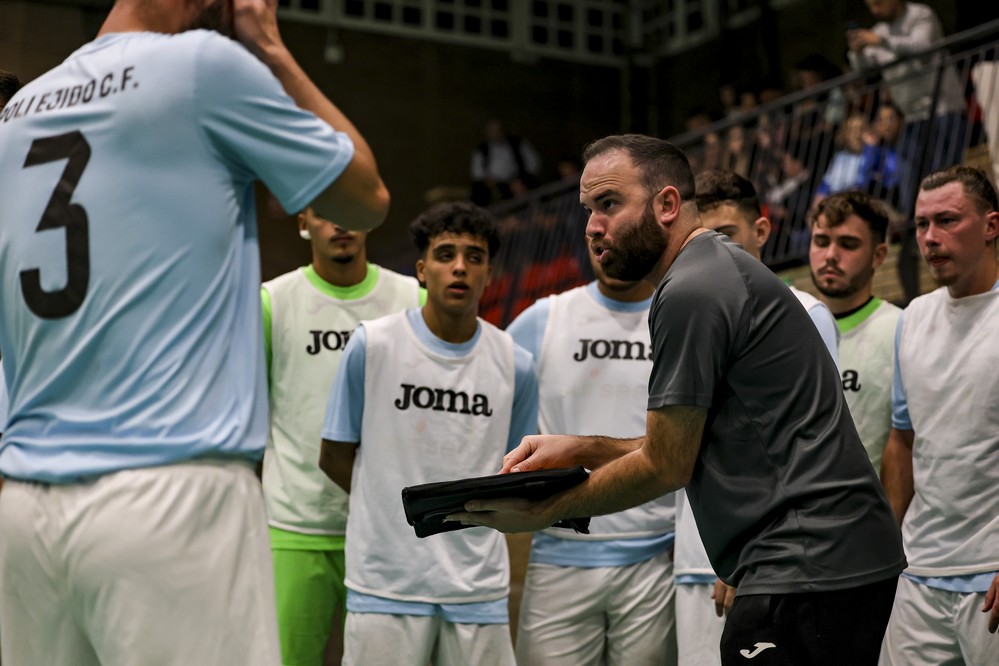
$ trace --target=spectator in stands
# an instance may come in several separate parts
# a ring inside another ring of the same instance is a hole
[[[855,187],[872,195],[896,208],[908,201],[908,177],[912,165],[899,150],[899,138],[903,120],[900,110],[890,103],[885,103],[878,109],[872,130],[864,133],[864,144],[859,175]]]
[[[993,665],[999,652],[998,638],[987,633],[999,630],[999,411],[995,408],[999,387],[999,352],[995,332],[999,327],[999,267],[995,250],[999,233],[999,197],[983,171],[966,167],[954,167],[928,175],[922,182],[915,207],[918,247],[940,289],[915,299],[901,315],[896,338],[896,362],[892,395],[892,426],[883,459],[882,482],[900,523],[909,566],[900,580],[880,662],[884,666],[916,666],[944,664]]]
[[[779,180],[767,190],[765,197],[771,219],[775,225],[775,240],[792,255],[803,255],[807,242],[807,227],[806,220],[811,201],[814,180],[812,172],[806,167],[803,156],[789,150],[781,155],[781,166]]]
[[[495,201],[512,198],[521,195],[538,184],[541,163],[539,155],[527,140],[517,136],[507,135],[500,120],[491,118],[487,123],[485,132],[486,140],[479,144],[473,153],[471,161],[472,199],[476,204],[483,206]]]
[[[748,139],[749,133],[743,124],[737,124],[729,128],[725,133],[725,139],[721,162],[721,168],[734,171],[745,177],[749,175],[751,164],[751,150]]]
[[[809,257],[811,277],[820,297],[834,315],[840,336],[839,356],[844,394],[858,432],[875,470],[880,470],[882,455],[890,428],[890,407],[895,331],[901,309],[875,297],[872,292],[874,274],[887,255],[886,235],[889,224],[888,210],[877,200],[863,192],[847,191],[823,199],[817,206],[812,221]]]
[[[867,130],[867,123],[863,115],[859,113],[853,113],[847,120],[841,128],[838,139],[839,148],[836,152],[831,163],[817,189],[815,197],[815,203],[832,194],[849,189],[858,187],[863,160],[864,142],[864,135]]]
[[[0,111],[20,88],[21,84],[18,78],[15,74],[0,69]]]
[[[793,69],[793,78],[796,87],[801,90],[808,90],[836,78],[842,74],[842,69],[821,54],[813,53],[796,62]],[[824,132],[830,132],[841,123],[845,114],[846,104],[842,90],[837,86],[808,100],[803,100],[798,106],[809,104],[815,106],[816,114],[820,121],[816,126]]]
[[[865,0],[870,12],[879,21],[870,29],[852,29],[847,32],[850,64],[857,70],[883,67],[882,74],[894,103],[904,115],[906,124],[902,137],[903,157],[915,166],[918,174],[960,162],[966,124],[965,103],[961,84],[952,68],[944,64],[942,53],[906,59],[929,49],[943,38],[943,29],[934,11],[927,5],[901,0]],[[944,68],[937,100],[933,98],[940,66]],[[906,60],[891,66],[898,59]],[[931,125],[930,114],[935,116]],[[911,202],[905,202],[906,209]]]

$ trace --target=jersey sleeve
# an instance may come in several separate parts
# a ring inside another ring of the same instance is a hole
[[[819,333],[838,369],[839,369],[839,359],[838,352],[840,333],[834,317],[826,305],[819,303],[808,309],[808,314]]]
[[[363,325],[359,325],[351,335],[342,355],[331,389],[327,403],[322,432],[322,439],[332,441],[360,443],[361,429],[364,410],[364,395],[366,348],[366,333]]]
[[[296,212],[304,208],[344,171],[354,157],[354,145],[348,135],[335,130],[312,113],[298,107],[267,67],[237,43],[223,38],[203,40],[195,68],[195,99],[203,129],[210,143],[241,177],[247,180],[259,179],[270,189],[286,211]]]
[[[649,382],[648,410],[657,409],[667,406],[710,407],[716,385],[724,374],[727,359],[742,317],[742,306],[748,299],[745,285],[728,274],[712,277],[692,274],[682,281],[664,283],[654,298],[650,315],[650,327],[653,361],[653,367]]]
[[[892,427],[899,430],[912,430],[913,426],[909,415],[907,401],[899,363],[899,348],[905,311],[900,314],[897,324],[894,349],[894,368],[891,399],[892,407]]]
[[[538,300],[519,315],[508,325],[507,332],[513,337],[515,342],[530,353],[535,359],[539,358],[550,309],[550,301],[547,297]]]
[[[515,389],[507,450],[509,452],[519,445],[524,436],[537,434],[539,390],[533,359],[528,351],[515,344],[514,348],[515,366]]]

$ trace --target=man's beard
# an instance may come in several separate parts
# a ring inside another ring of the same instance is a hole
[[[656,223],[651,203],[637,223],[625,229],[614,246],[610,247],[611,253],[610,261],[602,265],[608,277],[626,281],[637,281],[646,277],[661,259],[668,243],[668,235]]]
[[[227,16],[226,7],[227,0],[215,0],[203,9],[187,28],[187,30],[192,30],[203,29],[215,31],[232,38],[232,26]]]
[[[874,268],[868,268],[847,281],[845,285],[838,288],[824,286],[823,280],[818,277],[814,271],[810,271],[813,283],[821,294],[827,297],[840,299],[852,296],[861,290],[872,278],[874,272]]]

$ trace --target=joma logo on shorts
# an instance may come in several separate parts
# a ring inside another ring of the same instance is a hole
[[[571,357],[579,363],[591,356],[596,359],[645,360],[652,360],[650,355],[646,357],[646,344],[640,341],[591,339],[580,339],[581,348]],[[651,355],[651,345],[647,350]]]
[[[488,417],[492,415],[487,396],[477,393],[470,396],[466,392],[446,389],[417,386],[410,384],[400,384],[403,391],[402,396],[394,401],[394,405],[400,410],[407,410],[412,406],[421,409],[430,409],[436,411],[484,416]]]
[[[311,355],[316,355],[323,349],[331,351],[341,351],[346,345],[352,332],[348,331],[334,331],[310,330],[309,332],[312,336],[312,342],[306,348],[307,353]]]

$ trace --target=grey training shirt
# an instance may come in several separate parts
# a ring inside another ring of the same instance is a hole
[[[905,566],[900,530],[850,417],[837,370],[819,335],[797,298],[767,267],[719,233],[709,231],[693,239],[682,250],[657,289],[649,315],[654,361],[649,390],[649,410],[669,406],[699,406],[708,410],[703,438],[687,493],[710,561],[718,575],[742,594],[774,594],[825,591],[856,587],[897,576]]]

